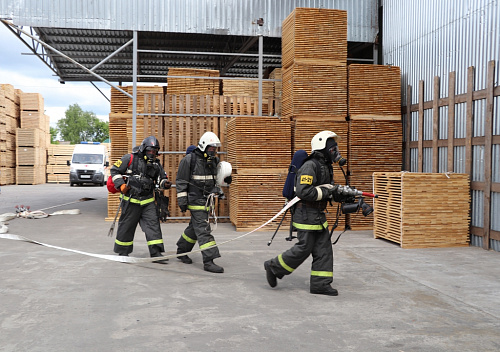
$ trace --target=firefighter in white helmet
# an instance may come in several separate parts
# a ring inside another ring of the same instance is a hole
[[[177,242],[177,254],[186,253],[191,251],[197,241],[200,249],[209,248],[202,251],[202,255],[205,271],[217,273],[223,273],[224,269],[212,261],[221,256],[214,238],[211,233],[209,218],[210,207],[206,205],[208,197],[211,193],[222,193],[216,182],[218,164],[220,160],[216,156],[216,149],[221,146],[219,138],[212,132],[205,132],[200,139],[197,147],[183,158],[179,165],[176,180],[177,199],[179,207],[183,213],[189,210],[191,214],[191,221]],[[192,264],[192,259],[187,255],[178,257],[183,263]],[[230,174],[223,179],[227,184],[231,183],[232,179]]]
[[[311,141],[312,152],[298,171],[295,179],[296,195],[302,200],[295,205],[292,218],[292,225],[297,231],[298,242],[291,248],[274,258],[265,262],[264,266],[268,283],[272,287],[277,286],[277,278],[281,278],[292,273],[298,267],[312,254],[313,259],[310,277],[310,293],[337,296],[339,292],[330,286],[333,281],[333,253],[330,234],[328,229],[328,225],[324,211],[327,205],[327,201],[332,198],[335,200],[332,163],[342,160],[338,149],[337,142],[340,138],[336,133],[329,131],[322,131],[315,135]]]

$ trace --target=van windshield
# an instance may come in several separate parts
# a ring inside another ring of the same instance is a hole
[[[73,156],[72,163],[77,164],[102,164],[103,162],[103,155],[99,154],[74,154]]]

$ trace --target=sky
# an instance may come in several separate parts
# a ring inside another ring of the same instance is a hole
[[[26,93],[41,93],[44,99],[45,114],[50,117],[50,126],[55,127],[58,120],[65,117],[65,112],[71,104],[78,104],[85,111],[93,112],[98,118],[104,121],[109,121],[110,106],[109,101],[89,82],[68,82],[60,84],[57,77],[42,60],[32,54],[28,47],[7,28],[0,22],[0,84],[10,84]],[[103,82],[94,82],[106,96],[110,99],[110,86]],[[29,34],[29,29],[24,28]],[[26,39],[31,40],[27,35]],[[28,53],[32,55],[22,55]]]

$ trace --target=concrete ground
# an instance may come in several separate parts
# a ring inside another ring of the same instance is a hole
[[[168,264],[124,264],[20,241],[0,239],[0,351],[325,351],[500,351],[500,253],[474,247],[430,249],[401,249],[397,244],[374,238],[371,231],[347,231],[334,247],[335,260],[333,286],[339,290],[339,297],[311,295],[309,291],[310,259],[271,290],[266,281],[262,263],[293,245],[284,240],[288,232],[279,232],[271,246],[266,245],[273,232],[271,228],[219,246],[222,257],[215,261],[226,269],[223,275],[203,271],[200,253],[193,253],[194,264],[186,265],[173,258]],[[23,236],[47,244],[99,254],[112,254],[114,238],[106,236],[111,223],[104,220],[107,210],[105,187],[71,187],[67,184],[45,184],[33,186],[1,186],[0,213],[13,212],[16,204],[30,205],[32,210],[77,201],[72,204],[46,210],[80,209],[82,214],[54,216],[42,219],[17,218],[8,222],[9,233]],[[162,228],[168,254],[175,252],[175,243],[187,224],[165,223]],[[218,243],[243,235],[230,224],[218,224],[214,234]],[[139,229],[136,234],[134,257],[148,257],[144,235]],[[91,201],[77,202],[83,197],[97,198]]]

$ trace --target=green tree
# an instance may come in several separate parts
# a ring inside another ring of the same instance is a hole
[[[60,135],[63,140],[68,141],[73,144],[81,143],[81,141],[94,142],[102,142],[109,137],[109,123],[99,120],[93,112],[83,111],[78,104],[72,104],[65,112],[65,118],[61,119],[57,122],[57,128]]]
[[[59,142],[57,140],[58,131],[57,128],[50,127],[50,135],[51,141],[50,139],[51,144],[59,144]]]

